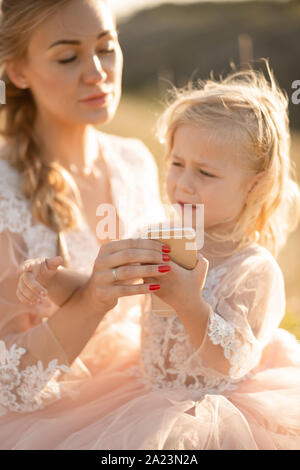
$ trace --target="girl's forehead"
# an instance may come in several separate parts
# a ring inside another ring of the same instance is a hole
[[[237,155],[241,153],[241,143],[235,137],[230,128],[212,127],[210,126],[206,127],[187,124],[178,127],[174,134],[172,149],[172,154],[181,158],[191,159],[197,163],[209,163],[217,169],[223,169],[236,164]]]

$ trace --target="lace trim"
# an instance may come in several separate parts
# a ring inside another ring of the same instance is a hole
[[[27,351],[23,348],[16,348],[15,343],[8,351],[3,341],[0,341],[0,416],[10,411],[24,413],[43,409],[51,398],[61,399],[62,384],[57,383],[57,379],[61,372],[71,372],[70,368],[64,365],[58,365],[56,358],[49,363],[47,369],[43,370],[42,362],[38,360],[38,364],[33,366],[27,366],[23,371],[19,372],[20,357]]]
[[[10,230],[13,233],[20,233],[31,226],[31,213],[29,209],[29,204],[20,193],[19,187],[20,183],[20,177],[17,171],[13,168],[4,160],[0,159],[0,233],[6,229]]]
[[[221,345],[224,351],[224,356],[230,361],[231,367],[229,372],[231,376],[235,376],[243,369],[243,365],[245,362],[251,351],[251,345],[247,342],[242,344],[241,341],[237,339],[235,327],[228,321],[224,320],[221,316],[214,312],[212,312],[210,316],[208,330],[208,335],[214,345]]]
[[[170,381],[153,379],[155,377],[144,373],[142,365],[131,366],[127,371],[127,374],[131,377],[138,379],[140,383],[152,389],[157,390],[171,391],[175,390],[177,391],[188,392],[190,397],[191,396],[199,400],[207,394],[219,394],[227,391],[231,391],[236,389],[238,385],[235,381],[214,376],[204,376],[200,377],[193,376],[195,383],[187,385],[185,383],[188,377],[191,377],[191,375],[183,371],[177,376],[176,380]],[[238,381],[238,383],[245,380],[251,375],[249,374]]]

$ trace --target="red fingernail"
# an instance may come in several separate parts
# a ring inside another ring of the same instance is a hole
[[[170,261],[170,257],[168,255],[164,254],[162,256],[163,261]]]
[[[162,246],[162,250],[164,253],[168,253],[172,251],[171,250],[168,246],[164,245]]]
[[[152,291],[160,289],[160,285],[150,285],[149,288],[150,291]]]
[[[165,265],[161,266],[159,266],[158,269],[158,271],[164,273],[162,272],[167,272],[171,270],[171,266]]]

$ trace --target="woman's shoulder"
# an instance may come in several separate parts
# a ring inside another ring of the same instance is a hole
[[[137,138],[131,137],[125,137],[112,134],[103,133],[97,129],[98,138],[101,145],[113,151],[109,155],[115,154],[120,159],[130,165],[134,165],[136,169],[141,167],[145,168],[145,166],[149,168],[152,167],[152,168],[156,167],[155,160],[152,154],[145,144],[141,140]]]
[[[0,150],[0,192],[8,191],[16,193],[14,194],[19,194],[20,188],[20,175],[16,168],[12,167],[8,161],[7,162],[6,155],[7,155],[6,150],[1,147]]]
[[[0,233],[2,233],[5,229],[12,233],[21,233],[26,229],[30,227],[32,219],[29,201],[22,195],[20,185],[20,175],[17,169],[13,168],[6,159],[0,157]]]

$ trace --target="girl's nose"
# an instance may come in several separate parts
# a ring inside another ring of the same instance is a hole
[[[180,191],[190,194],[194,194],[195,192],[195,188],[191,176],[184,172],[180,177],[177,182],[177,186]]]
[[[103,67],[101,61],[97,55],[94,55],[91,61],[90,59],[84,75],[86,83],[87,82],[92,82],[105,81],[107,78],[107,73]]]

